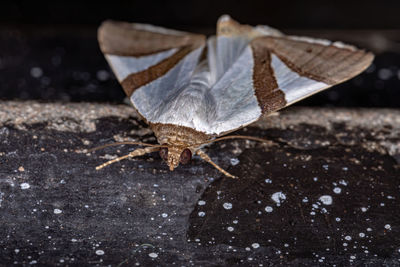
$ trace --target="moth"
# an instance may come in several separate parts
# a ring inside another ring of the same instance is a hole
[[[180,165],[190,162],[192,155],[196,154],[227,176],[235,177],[215,164],[201,148],[206,144],[230,138],[246,138],[254,140],[262,140],[257,138],[226,135],[256,121],[262,117],[292,104],[306,97],[356,76],[370,65],[374,57],[371,53],[340,42],[332,42],[327,40],[285,35],[272,27],[260,25],[255,27],[240,24],[227,15],[223,15],[218,19],[216,35],[207,38],[203,35],[168,29],[152,25],[112,21],[103,22],[98,31],[98,39],[101,50],[134,107],[155,134],[159,145],[127,142],[146,146],[135,150],[127,155],[108,161],[96,168],[99,169],[126,158],[139,156],[157,151],[167,163],[171,171]]]

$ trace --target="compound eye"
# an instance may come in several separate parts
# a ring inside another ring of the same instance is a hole
[[[192,153],[191,153],[190,149],[184,149],[180,156],[180,163],[183,164],[188,164],[191,160]]]
[[[159,152],[160,157],[165,161],[169,160],[168,159],[168,148],[166,147],[162,147]]]

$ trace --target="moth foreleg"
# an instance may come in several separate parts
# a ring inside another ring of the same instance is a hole
[[[236,176],[232,175],[223,169],[211,160],[211,159],[206,153],[199,149],[199,150],[196,151],[197,156],[198,155],[204,160],[213,166],[219,171],[221,172],[226,176],[232,178],[237,178]]]
[[[161,148],[157,147],[148,147],[144,148],[140,148],[133,151],[126,155],[113,159],[102,164],[96,167],[96,171],[97,170],[101,169],[109,165],[127,158],[135,157],[140,156],[153,152],[157,151]]]

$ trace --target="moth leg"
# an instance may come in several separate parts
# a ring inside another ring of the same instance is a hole
[[[211,160],[211,159],[206,153],[199,149],[199,150],[196,151],[197,156],[198,155],[204,160],[213,166],[219,171],[221,172],[226,176],[232,178],[237,178],[237,177],[232,175],[223,169]]]
[[[147,147],[145,148],[140,148],[133,151],[126,155],[113,159],[102,164],[96,167],[96,170],[99,170],[109,165],[127,158],[135,157],[140,156],[153,152],[157,151],[161,148],[157,147]]]

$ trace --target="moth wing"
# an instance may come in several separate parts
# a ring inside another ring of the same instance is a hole
[[[211,128],[220,135],[237,129],[258,120],[261,116],[278,110],[315,93],[351,78],[363,71],[369,66],[373,59],[372,54],[338,42],[303,37],[287,36],[269,26],[261,26],[253,27],[246,25],[241,25],[227,16],[223,16],[219,21],[218,26],[217,37],[208,41],[208,58],[212,76],[215,82],[210,92],[217,103],[216,109],[213,114],[213,123]]]
[[[188,33],[145,24],[131,23],[112,21],[106,21],[99,27],[98,34],[98,38],[101,49],[126,93],[130,98],[137,110],[146,118],[149,108],[166,99],[166,97],[189,82],[192,74],[196,67],[205,43],[205,36],[201,35]],[[141,91],[136,98],[133,96],[135,91]]]
[[[284,93],[287,106],[313,94],[350,79],[364,71],[371,63],[374,57],[372,53],[361,50],[353,46],[344,44],[340,42],[332,42],[327,40],[293,36],[265,36],[254,39],[251,43],[253,50],[260,54],[270,54],[270,64],[277,87]],[[267,107],[271,104],[267,101],[264,105]],[[260,91],[266,90],[260,86]]]

